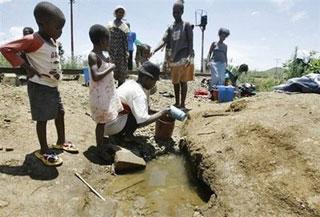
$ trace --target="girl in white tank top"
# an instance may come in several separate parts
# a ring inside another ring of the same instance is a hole
[[[90,107],[92,115],[93,120],[97,123],[106,123],[114,120],[122,109],[121,101],[116,92],[115,84],[114,83],[113,72],[111,72],[101,79],[102,80],[96,81],[90,78]],[[102,61],[101,65],[98,69],[98,72],[102,72],[109,68],[111,64],[106,62],[102,56],[96,55]]]

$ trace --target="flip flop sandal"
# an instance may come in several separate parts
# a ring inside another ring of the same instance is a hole
[[[78,153],[79,151],[76,147],[72,142],[68,141],[68,142],[63,143],[65,144],[58,144],[52,145],[52,148],[55,149],[63,150],[71,153]]]
[[[63,161],[60,157],[53,153],[47,153],[41,154],[39,149],[38,151],[34,152],[35,156],[40,160],[41,160],[44,165],[49,166],[58,166],[62,165]]]

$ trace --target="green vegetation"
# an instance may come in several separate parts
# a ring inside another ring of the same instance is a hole
[[[82,56],[75,56],[73,60],[69,57],[65,59],[62,55],[61,62],[63,70],[64,69],[82,69],[86,63],[86,62]],[[0,67],[11,67],[10,63],[6,60],[2,54],[0,54]]]
[[[239,83],[250,83],[255,85],[258,92],[259,91],[271,91],[273,87],[282,83],[286,80],[284,78],[283,69],[281,68],[274,68],[269,70],[260,72],[261,71],[250,71],[245,74],[242,74],[238,82]]]
[[[293,59],[284,64],[286,77],[288,79],[295,77],[300,77],[307,74],[312,73],[320,73],[320,57],[316,57],[316,52],[313,51],[309,53],[309,55],[305,60],[298,58],[297,57],[297,47],[295,53],[295,54]]]
[[[238,80],[238,84],[248,83],[253,84],[256,86],[256,90],[259,91],[265,92],[266,91],[272,91],[273,87],[280,84],[284,82],[284,69],[279,67],[275,68],[272,68],[268,70],[264,71],[260,71],[250,70],[246,73],[242,73]],[[238,73],[238,66],[228,65],[227,69],[237,76]]]
[[[61,59],[62,68],[65,69],[82,69],[84,67],[85,63],[84,58],[81,56],[75,56],[74,59],[73,59],[69,57],[66,60],[63,56]]]
[[[10,67],[10,66],[9,62],[5,59],[3,55],[0,53],[0,67]]]
[[[305,60],[301,59],[297,57],[297,48],[296,48],[294,56],[292,59],[287,61],[283,66],[283,68],[277,67],[279,68],[274,68],[264,71],[250,71],[245,74],[241,75],[237,83],[250,83],[256,86],[257,91],[271,91],[273,88],[275,86],[285,82],[289,79],[295,77],[300,77],[307,74],[312,73],[320,73],[320,57],[317,53],[313,51],[309,53]],[[228,66],[229,70],[237,75],[237,67],[233,66]]]

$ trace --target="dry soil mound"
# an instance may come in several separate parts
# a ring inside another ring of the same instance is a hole
[[[190,152],[192,160],[198,164],[199,174],[217,194],[212,196],[207,208],[202,210],[203,216],[320,216],[320,130],[319,126],[320,120],[320,106],[319,95],[311,94],[303,94],[291,95],[272,93],[265,93],[252,98],[242,99],[231,104],[213,104],[194,110],[191,114],[191,118],[185,126],[186,141],[184,145]]]

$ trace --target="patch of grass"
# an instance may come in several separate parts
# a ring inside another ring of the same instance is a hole
[[[62,58],[61,60],[61,64],[63,69],[82,69],[84,66],[84,58],[81,56],[75,56],[74,59],[73,59],[69,57],[65,59],[66,58]]]
[[[238,83],[250,83],[255,85],[256,86],[256,90],[259,91],[265,92],[266,91],[272,91],[274,86],[278,85],[284,82],[285,81],[283,73],[277,73],[279,74],[269,72],[269,73],[260,72],[254,71],[250,71],[246,74],[243,74],[240,78]]]
[[[10,67],[11,66],[9,62],[5,59],[3,55],[0,53],[0,67]]]

